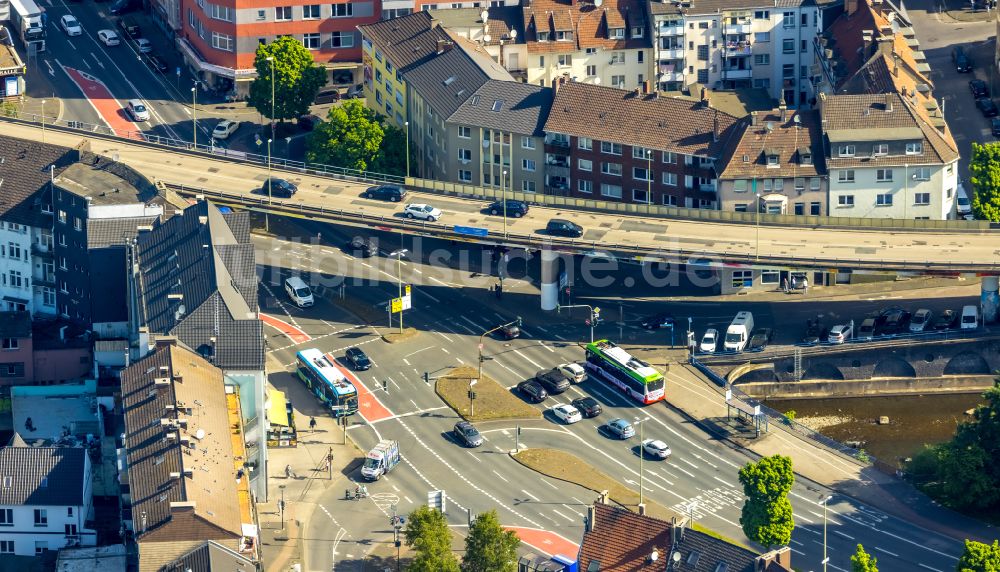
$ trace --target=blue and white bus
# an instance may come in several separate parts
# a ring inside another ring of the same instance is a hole
[[[298,376],[324,406],[328,407],[332,414],[336,417],[352,415],[358,411],[358,393],[354,385],[348,381],[342,371],[333,363],[331,359],[318,349],[312,348],[300,351],[296,355]]]

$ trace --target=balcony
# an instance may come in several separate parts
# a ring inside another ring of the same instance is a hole
[[[658,57],[665,59],[682,59],[684,56],[684,47],[672,47],[670,48],[661,48],[658,53]]]
[[[662,25],[658,28],[657,32],[659,36],[681,36],[684,34],[684,30],[683,23],[679,25]]]
[[[747,79],[751,78],[751,69],[747,68],[743,69],[737,68],[723,68],[723,77],[728,80],[741,79]]]
[[[46,244],[35,242],[31,242],[31,251],[33,255],[38,256],[50,258],[53,256],[53,249],[51,244]]]
[[[711,183],[707,184],[698,184],[698,190],[702,192],[716,192],[717,189],[715,183]]]
[[[727,57],[742,56],[748,56],[752,55],[752,45],[748,42],[733,42],[725,44],[722,49],[723,55]]]
[[[33,283],[36,286],[46,286],[50,287],[55,288],[57,283],[56,276],[54,272],[50,272],[46,273],[44,272],[32,277]]]
[[[684,73],[677,71],[669,71],[667,72],[660,73],[658,80],[661,82],[684,82]]]
[[[546,165],[556,167],[564,167],[568,168],[570,166],[570,162],[568,156],[564,155],[560,155],[546,154]]]
[[[749,20],[739,21],[739,22],[735,24],[725,24],[724,29],[726,33],[734,33],[747,34],[751,33],[751,29],[752,25]]]

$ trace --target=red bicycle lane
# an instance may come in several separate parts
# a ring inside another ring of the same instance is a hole
[[[391,418],[395,416],[388,408],[384,406],[372,392],[349,370],[340,365],[333,354],[326,354],[330,360],[345,376],[355,387],[358,393],[359,414],[369,423]]]
[[[579,550],[579,545],[554,532],[535,528],[525,527],[504,526],[505,529],[515,532],[523,543],[550,556],[562,555],[575,560]]]
[[[280,331],[294,343],[298,344],[312,340],[311,336],[295,326],[268,314],[259,313],[260,319],[266,325],[274,328]]]
[[[118,136],[134,139],[143,140],[139,128],[131,121],[126,118],[124,109],[120,102],[114,97],[103,82],[89,73],[62,65],[63,69],[80,90],[111,130]]]

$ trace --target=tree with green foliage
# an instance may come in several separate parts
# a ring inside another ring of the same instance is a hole
[[[991,143],[981,144],[972,142],[972,155],[969,166],[972,197],[970,197],[973,211],[977,219],[1000,222],[1000,143]]]
[[[249,104],[265,117],[282,121],[307,114],[319,90],[326,82],[326,71],[315,63],[311,52],[298,40],[290,36],[280,36],[271,43],[258,45],[254,63],[258,77],[251,83],[249,94]],[[272,108],[272,70],[274,98]],[[268,61],[267,57],[272,57],[274,61]]]
[[[462,560],[461,568],[462,572],[517,572],[517,550],[520,540],[514,532],[505,529],[500,525],[499,518],[495,509],[475,517],[465,541],[466,552]]]
[[[357,99],[351,99],[331,108],[326,121],[320,122],[308,138],[306,155],[309,162],[333,165],[362,171],[373,170],[374,163],[379,154],[385,134],[385,129],[376,114]]]
[[[877,558],[866,553],[862,545],[858,544],[855,554],[851,556],[852,572],[878,572],[877,563]]]
[[[411,564],[407,568],[408,572],[459,572],[459,564],[451,548],[452,536],[444,515],[436,510],[424,505],[411,512],[403,530],[406,544],[414,549],[416,556]]]
[[[1000,544],[995,540],[991,545],[974,541],[966,540],[964,550],[960,558],[956,568],[956,572],[1000,572]]]
[[[407,148],[405,131],[394,126],[386,125],[384,129],[384,136],[378,153],[370,169],[375,172],[400,176],[406,176],[406,156]]]
[[[788,495],[794,482],[791,458],[779,454],[761,459],[757,462],[748,462],[739,472],[739,479],[742,484],[746,498],[741,514],[740,523],[744,532],[749,539],[769,548],[789,544],[794,526],[792,508]]]
[[[960,423],[951,441],[927,447],[915,456],[908,466],[908,476],[919,488],[945,505],[955,509],[985,513],[1000,508],[1000,377],[993,386],[982,394],[985,402],[976,408],[970,421]]]

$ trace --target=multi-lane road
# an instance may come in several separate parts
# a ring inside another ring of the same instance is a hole
[[[598,427],[613,417],[645,418],[645,436],[665,439],[674,451],[669,462],[646,462],[643,479],[647,499],[691,515],[701,524],[733,538],[743,538],[738,522],[743,495],[735,474],[749,458],[742,452],[711,439],[664,403],[640,409],[606,386],[589,380],[546,402],[545,406],[591,394],[606,408],[601,417],[564,427],[547,417],[539,421],[483,423],[486,445],[472,450],[460,447],[447,436],[457,417],[422,380],[424,370],[437,376],[454,366],[477,364],[479,334],[513,317],[502,308],[483,304],[484,288],[467,288],[470,278],[458,279],[417,259],[401,265],[403,281],[414,284],[414,309],[407,314],[406,323],[422,332],[414,340],[388,345],[329,299],[320,299],[315,307],[302,310],[289,305],[277,285],[277,275],[325,270],[336,268],[336,276],[365,276],[363,281],[348,280],[343,295],[367,305],[380,303],[396,294],[396,261],[385,258],[353,259],[336,247],[348,239],[349,232],[324,233],[322,246],[255,238],[263,281],[261,310],[298,328],[313,339],[297,344],[275,330],[269,330],[269,352],[289,373],[271,375],[272,381],[299,399],[309,399],[292,375],[295,350],[315,346],[339,359],[350,345],[364,348],[376,367],[354,374],[364,395],[362,410],[369,420],[350,429],[351,438],[365,449],[384,437],[401,441],[406,462],[381,481],[370,486],[373,511],[385,511],[392,502],[404,513],[425,502],[428,490],[445,489],[449,500],[449,519],[455,526],[465,523],[467,508],[475,512],[496,508],[506,526],[552,530],[571,542],[580,542],[585,506],[594,501],[594,493],[540,476],[520,466],[506,454],[514,447],[515,426],[522,426],[521,446],[566,449],[637,490],[639,478],[635,443],[608,439]],[[850,570],[849,556],[858,542],[875,552],[884,570],[951,570],[961,546],[953,541],[836,494],[829,505],[827,539],[831,570]],[[486,338],[484,372],[509,388],[541,369],[584,357],[578,342],[590,334],[579,325],[548,321],[538,316],[528,316],[523,338],[508,342]],[[824,512],[817,501],[831,491],[800,478],[791,494],[797,525],[791,544],[798,570],[821,569]],[[681,373],[669,372],[667,391],[699,391],[698,385]],[[322,569],[329,565],[327,550],[310,551],[309,569]],[[632,333],[651,344],[664,344],[663,334]],[[320,503],[335,506],[344,491],[330,491]],[[312,531],[317,539],[325,539],[322,525]],[[494,279],[479,275],[483,287]],[[382,249],[391,250],[400,245],[386,243]]]

